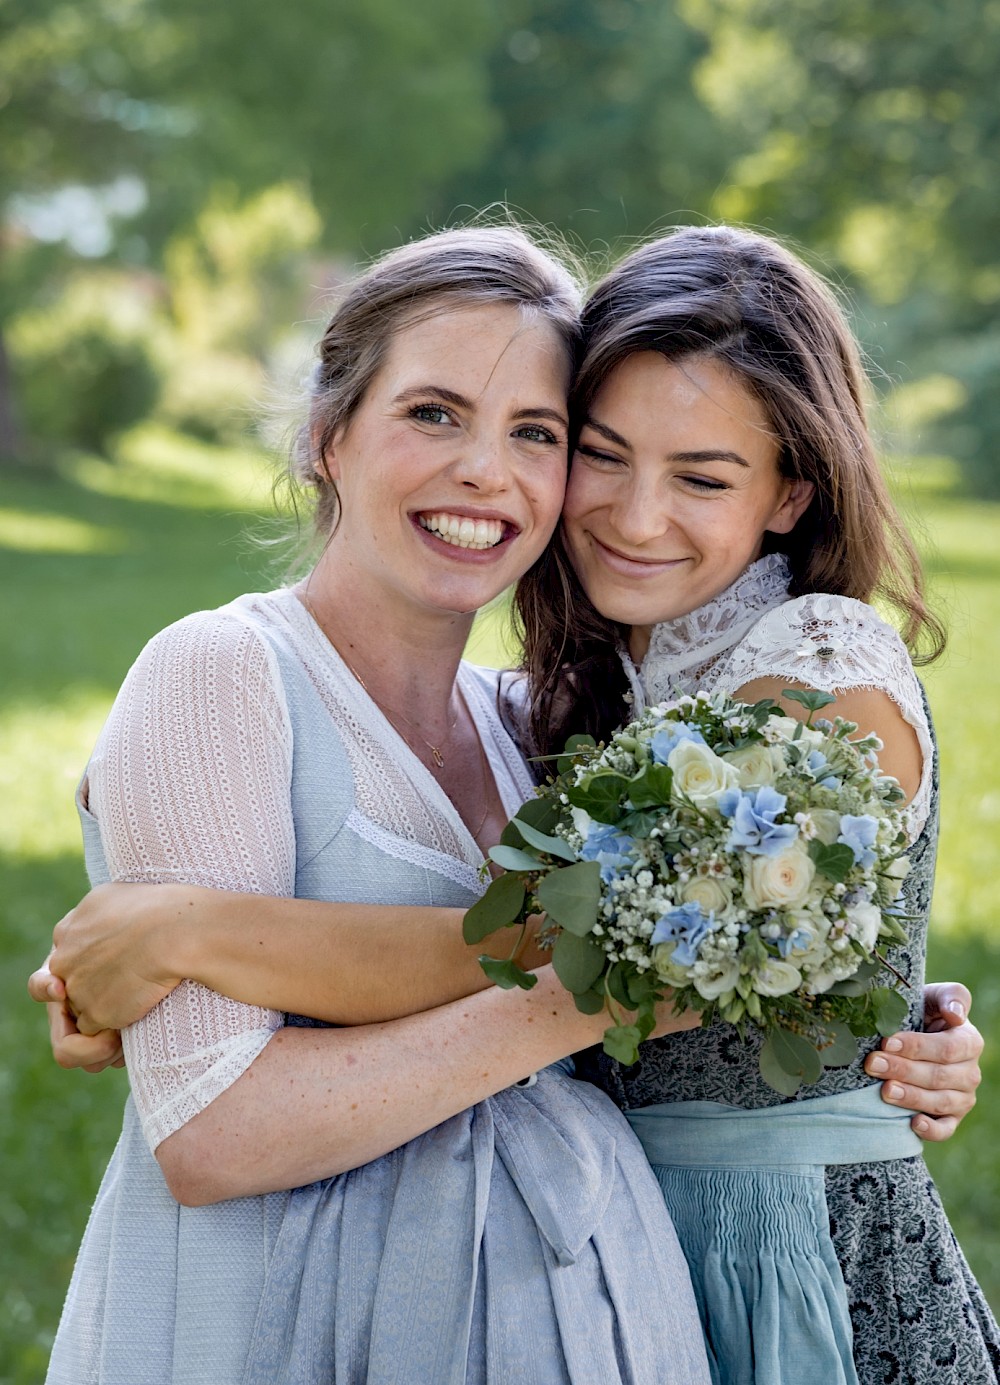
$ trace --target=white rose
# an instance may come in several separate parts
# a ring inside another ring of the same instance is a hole
[[[827,966],[816,971],[808,978],[805,988],[808,994],[816,995],[825,993],[837,982],[853,975],[862,961],[855,953],[851,952],[830,959]]]
[[[910,873],[910,861],[905,857],[901,856],[892,861],[885,869],[883,873],[883,889],[886,897],[890,902],[898,898],[903,882]]]
[[[753,976],[753,988],[759,994],[772,997],[786,994],[798,988],[802,982],[801,972],[789,962],[771,958],[758,969]]]
[[[694,979],[693,983],[695,988],[702,997],[709,1000],[717,999],[725,992],[734,989],[739,979],[740,971],[738,963],[734,961],[730,961],[720,964],[706,975]]]
[[[704,744],[686,741],[680,743],[671,751],[667,762],[673,773],[673,786],[676,792],[687,797],[698,807],[713,807],[719,794],[726,789],[737,787],[739,777],[736,769],[729,765]]]
[[[681,986],[689,983],[691,979],[690,970],[674,963],[672,959],[677,943],[671,941],[656,945],[653,949],[652,954],[653,966],[660,979],[672,986]]]
[[[877,941],[881,922],[881,913],[877,906],[868,900],[849,906],[846,911],[847,918],[852,926],[855,939],[869,952],[873,949]]]
[[[808,811],[814,826],[817,838],[826,845],[832,845],[836,843],[840,832],[841,814],[832,809],[813,808]]]
[[[724,757],[726,763],[737,769],[739,776],[739,786],[743,789],[747,789],[774,784],[778,773],[784,768],[784,756],[778,747],[759,744],[728,753]]]
[[[718,918],[731,908],[733,902],[734,888],[733,882],[730,877],[723,880],[709,876],[697,876],[684,885],[680,898],[681,903],[694,902],[699,903],[706,914],[714,912]]]
[[[570,809],[570,814],[575,831],[579,834],[584,841],[587,839],[592,822],[590,815],[583,809],[575,806]]]
[[[789,920],[788,927],[790,932],[796,935],[796,944],[791,950],[790,954],[799,968],[817,965],[825,959],[829,951],[826,940],[830,927],[829,920],[820,920],[810,917],[797,916]]]
[[[749,908],[755,910],[774,908],[795,909],[805,903],[815,876],[815,865],[798,840],[777,856],[752,856],[744,879],[744,898]]]

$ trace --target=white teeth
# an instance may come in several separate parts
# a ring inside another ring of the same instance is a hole
[[[493,519],[476,519],[444,513],[421,515],[418,520],[423,528],[435,534],[444,541],[461,547],[481,550],[494,547],[502,540],[504,529],[503,521]]]

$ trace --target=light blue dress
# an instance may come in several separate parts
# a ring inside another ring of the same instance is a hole
[[[508,1089],[364,1167],[297,1189],[192,1209],[175,1203],[145,1140],[132,1099],[127,1102],[123,1132],[98,1194],[77,1263],[50,1365],[51,1385],[432,1385],[708,1385],[708,1369],[688,1272],[655,1179],[634,1135],[608,1097],[556,1064],[528,1085]],[[256,627],[280,683],[293,739],[290,793],[295,826],[297,894],[314,898],[465,906],[475,897],[453,861],[409,861],[361,822],[351,761],[314,678],[307,675],[284,625],[264,620]],[[461,685],[478,724],[503,737],[489,679],[464,668]],[[84,817],[88,867],[94,881],[106,878],[99,823]],[[254,601],[281,603],[286,622],[307,620],[280,593]],[[254,626],[254,611],[243,608],[238,619]]]

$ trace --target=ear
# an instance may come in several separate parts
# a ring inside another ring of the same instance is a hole
[[[814,482],[803,480],[793,480],[787,482],[784,496],[772,516],[766,527],[768,532],[787,534],[793,529],[811,502],[815,493]]]
[[[339,429],[334,437],[328,441],[326,446],[321,452],[321,444],[323,429],[318,423],[310,428],[310,444],[313,457],[312,470],[319,484],[340,480],[339,470],[338,451],[343,431]]]

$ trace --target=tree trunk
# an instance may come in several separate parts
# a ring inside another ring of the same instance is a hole
[[[0,464],[21,460],[23,451],[23,438],[18,422],[14,396],[14,387],[11,369],[3,338],[2,326],[0,326]]]

